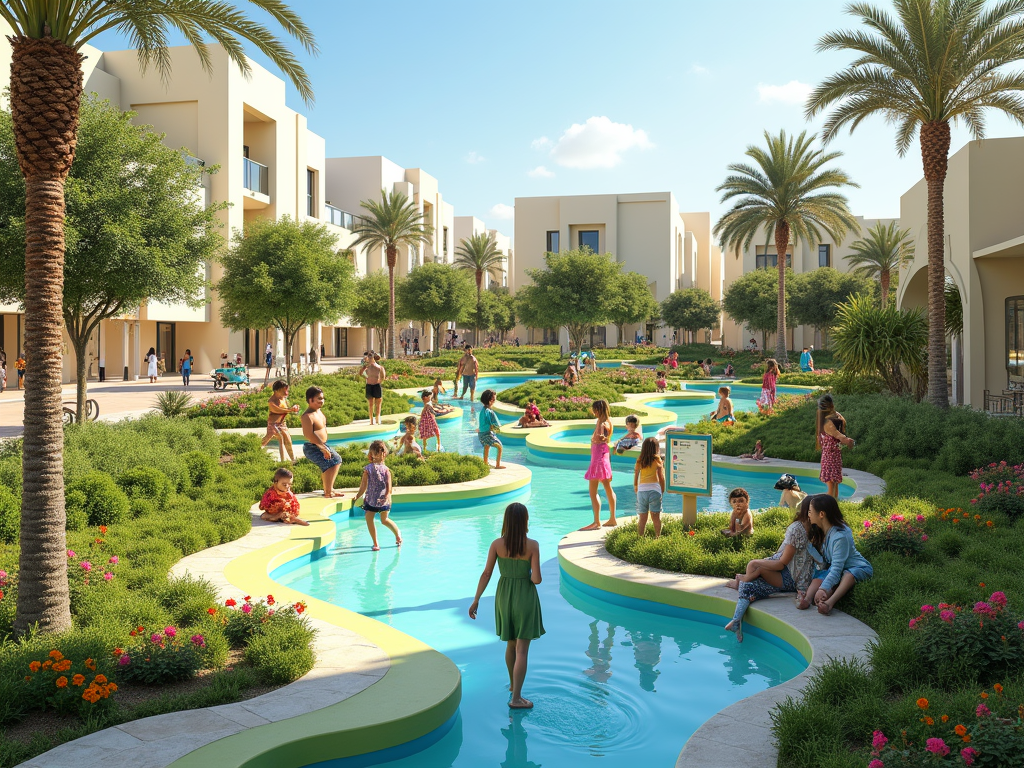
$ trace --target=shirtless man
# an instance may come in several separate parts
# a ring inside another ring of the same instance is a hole
[[[463,356],[459,362],[459,368],[462,378],[462,394],[457,398],[461,400],[469,389],[471,401],[475,399],[475,391],[476,383],[479,371],[479,364],[477,358],[473,355],[471,346],[467,345]]]
[[[365,375],[366,381],[365,391],[368,404],[369,420],[372,426],[375,418],[378,426],[381,422],[382,396],[383,398],[382,384],[386,377],[386,372],[383,366],[379,362],[381,358],[379,354],[372,353],[367,355],[360,370],[358,375]]]
[[[304,438],[303,451],[304,456],[321,470],[325,498],[339,498],[343,495],[335,492],[333,485],[342,463],[341,457],[327,445],[326,419],[321,410],[324,403],[324,394],[321,388],[313,386],[306,390],[307,409],[301,414],[301,421]]]

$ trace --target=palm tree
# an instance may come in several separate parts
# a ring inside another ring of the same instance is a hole
[[[868,230],[865,237],[850,244],[851,254],[844,259],[861,274],[871,279],[879,279],[881,286],[881,308],[888,306],[888,298],[892,273],[913,258],[914,246],[909,229],[900,229],[896,221],[892,221],[887,225],[878,222]]]
[[[288,76],[306,101],[313,100],[309,79],[295,57],[267,27],[253,21],[227,3],[203,3],[174,0],[109,0],[105,2],[54,2],[50,0],[2,0],[0,17],[13,28],[10,102],[19,166],[26,182],[25,349],[28,361],[24,410],[23,481],[16,630],[22,633],[34,625],[47,632],[71,628],[66,559],[61,384],[61,341],[65,206],[64,185],[75,155],[83,79],[81,47],[100,32],[116,28],[136,44],[141,69],[153,64],[165,81],[169,76],[168,34],[179,31],[194,46],[205,69],[212,67],[205,36],[219,43],[245,74],[251,70],[241,42],[250,41]],[[249,0],[256,7],[267,13],[310,52],[316,51],[312,33],[295,13],[278,0]]]
[[[366,200],[359,204],[370,214],[361,218],[353,230],[356,239],[349,247],[354,250],[360,246],[370,249],[382,248],[385,252],[389,276],[389,311],[387,345],[387,359],[395,358],[396,319],[395,314],[395,271],[399,249],[402,245],[412,247],[429,243],[434,228],[424,221],[423,213],[400,191],[387,192],[383,189],[381,202]]]
[[[806,242],[820,241],[822,229],[839,245],[848,231],[856,231],[859,226],[847,207],[847,198],[829,188],[856,185],[841,169],[822,169],[826,165],[841,156],[840,152],[827,153],[812,148],[815,136],[807,136],[806,130],[794,139],[783,130],[776,136],[764,132],[767,149],[751,145],[745,153],[756,165],[732,164],[727,168],[732,174],[715,190],[723,193],[721,201],[739,198],[717,223],[714,232],[726,247],[746,250],[761,231],[765,231],[766,245],[774,236],[778,265],[778,289],[776,358],[783,364],[787,359],[785,301],[785,259],[790,243],[801,239]]]
[[[896,18],[871,5],[860,3],[848,6],[848,13],[858,17],[868,30],[834,32],[819,40],[818,51],[853,50],[858,56],[850,66],[825,80],[810,95],[805,113],[809,118],[835,106],[824,126],[823,139],[827,144],[847,124],[851,131],[866,117],[879,114],[896,126],[896,150],[902,157],[911,146],[915,133],[919,134],[924,174],[927,188],[928,307],[928,401],[948,408],[944,315],[944,183],[947,171],[951,122],[962,122],[976,140],[984,137],[984,108],[996,108],[1024,125],[1024,72],[1001,70],[1024,59],[1024,0],[1003,0],[986,9],[984,0],[894,0]]]
[[[461,267],[473,271],[475,275],[477,294],[477,326],[475,330],[478,336],[479,332],[481,300],[484,274],[500,267],[505,254],[497,247],[493,233],[478,233],[462,240],[456,250],[455,266]],[[479,337],[474,340],[479,344]]]

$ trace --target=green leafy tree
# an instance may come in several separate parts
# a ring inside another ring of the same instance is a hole
[[[87,390],[87,342],[103,320],[123,314],[147,300],[196,304],[204,300],[204,262],[215,258],[222,244],[216,214],[224,205],[202,208],[196,204],[196,191],[202,183],[203,169],[176,150],[164,146],[161,135],[131,122],[134,115],[91,97],[83,102],[76,159],[65,184],[66,217],[65,228],[66,245],[62,309],[64,324],[75,353],[77,377],[77,418],[84,421]],[[9,113],[0,113],[0,168],[0,300],[25,302],[25,184],[16,162],[12,122]]]
[[[667,326],[684,330],[690,335],[690,342],[699,330],[716,328],[719,323],[722,307],[720,303],[714,300],[708,291],[700,288],[693,287],[675,291],[661,303],[660,312],[662,320]]]
[[[634,272],[625,272],[618,275],[615,285],[608,320],[616,326],[618,343],[622,344],[625,324],[644,324],[658,313],[658,304],[650,290],[647,277],[642,274]]]
[[[390,315],[390,293],[389,276],[382,271],[375,271],[357,279],[354,288],[352,306],[348,314],[352,321],[363,327],[375,329],[377,341],[377,349],[384,350],[387,344]],[[400,303],[396,309],[396,317],[404,320]],[[396,293],[402,283],[400,277],[396,282]]]
[[[845,125],[852,131],[868,116],[880,115],[896,127],[896,150],[903,157],[918,134],[927,194],[928,311],[928,400],[939,407],[948,407],[944,314],[944,189],[951,138],[950,123],[962,123],[976,140],[984,137],[986,108],[996,109],[1024,126],[1024,71],[1006,69],[1024,59],[1024,1],[1007,0],[990,4],[977,0],[893,0],[895,16],[864,2],[849,6],[849,13],[859,18],[865,29],[834,32],[820,38],[818,51],[854,51],[854,63],[822,82],[810,95],[805,112],[809,119],[831,108],[824,126],[823,140],[830,143]]]
[[[440,339],[446,323],[464,317],[472,308],[474,303],[473,286],[465,271],[444,263],[426,263],[413,269],[399,287],[398,299],[407,318],[411,320],[430,323],[432,327],[435,355],[440,351]]]
[[[16,630],[20,635],[35,625],[44,632],[66,630],[72,627],[66,569],[66,517],[64,504],[61,363],[65,237],[65,182],[75,157],[83,81],[81,48],[97,35],[115,27],[134,42],[142,70],[153,64],[165,81],[170,77],[169,33],[179,31],[196,50],[204,70],[213,67],[206,40],[212,38],[244,73],[252,71],[242,43],[248,41],[286,74],[306,102],[313,101],[310,81],[296,58],[265,24],[254,21],[231,3],[183,2],[179,0],[111,0],[107,2],[56,2],[52,0],[5,0],[0,5],[0,16],[13,29],[10,92],[10,105],[18,162],[25,181],[25,351],[31,362],[25,381],[22,514]],[[250,0],[252,5],[268,15],[309,52],[316,52],[313,35],[298,15],[280,0]]]
[[[723,310],[736,322],[754,331],[762,333],[762,349],[767,349],[767,335],[772,332],[777,332],[777,291],[779,283],[772,269],[758,269],[742,275],[727,288],[723,297]],[[790,283],[793,274],[791,270],[786,270],[785,289],[785,298],[787,305],[790,298]]]
[[[489,329],[498,332],[500,340],[504,341],[505,334],[514,329],[516,324],[515,301],[507,287],[493,286],[481,294],[480,300],[478,305],[479,309],[470,315],[467,320],[475,319],[478,311],[481,323],[480,327],[485,330]]]
[[[505,255],[497,246],[494,235],[490,233],[479,233],[463,239],[456,250],[455,266],[472,271],[475,279],[477,298],[477,315],[475,319],[475,341],[479,344],[479,333],[481,329],[489,326],[482,324],[481,305],[481,299],[484,275],[499,270]]]
[[[900,229],[896,221],[892,221],[887,225],[878,222],[866,232],[864,237],[855,241],[850,244],[851,253],[845,257],[846,261],[865,277],[879,280],[881,289],[880,300],[883,307],[888,304],[891,281],[894,274],[898,274],[899,268],[914,258],[914,243],[909,229]]]
[[[812,147],[815,136],[802,132],[796,139],[782,131],[776,137],[765,131],[764,136],[767,147],[749,146],[745,153],[755,164],[730,164],[731,175],[716,190],[722,192],[722,202],[737,199],[716,225],[714,231],[726,246],[738,250],[746,250],[760,233],[764,231],[765,245],[774,238],[778,260],[776,339],[776,358],[786,360],[786,322],[785,258],[791,242],[813,243],[822,240],[821,232],[825,231],[839,245],[848,231],[856,231],[858,226],[848,207],[846,198],[833,189],[846,186],[857,186],[842,169],[823,167],[842,156],[839,152],[827,153]]]
[[[792,276],[789,310],[792,316],[793,325],[811,325],[824,337],[835,320],[840,305],[848,301],[850,297],[859,294],[872,294],[872,283],[862,275],[850,273],[843,273],[831,267],[820,267],[809,272],[796,274]]]
[[[621,266],[611,254],[597,254],[587,248],[545,254],[546,268],[526,270],[534,285],[534,289],[527,292],[522,300],[524,321],[533,327],[552,328],[561,326],[566,328],[572,347],[579,351],[593,327],[609,322],[616,299],[615,293]]]
[[[354,228],[353,233],[356,237],[350,247],[356,249],[361,246],[367,249],[383,249],[385,254],[389,281],[389,313],[387,337],[387,357],[392,360],[395,356],[396,322],[396,271],[399,248],[404,247],[413,248],[428,244],[433,231],[432,227],[424,221],[423,214],[405,194],[399,191],[388,192],[383,189],[381,202],[370,200],[362,201],[361,206],[367,213]]]
[[[908,375],[922,382],[927,376],[924,353],[928,332],[928,322],[922,309],[901,310],[893,306],[878,307],[869,295],[855,296],[839,307],[832,333],[833,352],[842,361],[844,370],[855,375],[879,376],[893,394],[909,394],[912,390]]]
[[[251,328],[276,327],[284,335],[288,382],[291,375],[291,360],[295,337],[303,327],[316,322],[334,322],[349,309],[352,300],[353,266],[345,254],[336,252],[337,238],[323,226],[310,221],[299,223],[287,216],[279,220],[258,219],[247,222],[243,232],[235,232],[233,246],[223,260],[223,275],[216,287],[222,301],[221,322],[233,331]]]

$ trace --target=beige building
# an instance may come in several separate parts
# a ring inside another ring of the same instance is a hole
[[[530,282],[526,270],[544,268],[546,253],[588,247],[597,253],[612,253],[626,271],[639,272],[647,277],[652,295],[660,303],[678,288],[697,287],[707,289],[716,300],[721,300],[724,273],[721,250],[711,240],[710,213],[681,213],[672,192],[654,193],[515,198],[515,257],[509,280],[513,288]],[[661,344],[671,344],[675,335],[673,329],[662,327],[641,328],[635,325],[624,328],[626,342],[632,342],[639,333]],[[522,329],[517,332],[529,341],[568,344],[565,329]],[[614,346],[619,342],[615,325],[594,329],[590,343],[597,346]]]
[[[785,259],[795,273],[805,273],[821,267],[831,267],[846,274],[852,269],[846,258],[851,252],[849,246],[877,223],[888,224],[892,219],[868,219],[856,217],[860,229],[848,235],[840,244],[823,232],[826,238],[818,242],[802,242],[791,243]],[[726,251],[724,258],[724,283],[726,288],[740,276],[755,269],[764,268],[778,269],[777,249],[773,244],[765,248],[765,238],[761,234],[744,252]],[[739,325],[725,315],[723,326],[722,340],[724,345],[739,349],[747,347],[751,338],[756,339],[759,346],[762,342],[761,335]],[[788,331],[787,348],[791,350],[813,345],[820,348],[822,341],[819,334],[811,326],[799,326]],[[772,349],[774,334],[768,334],[768,349]]]
[[[495,229],[488,229],[484,222],[474,216],[456,216],[454,220],[454,242],[453,249],[457,250],[463,241],[480,234],[489,235],[494,238],[496,247],[503,255],[500,267],[486,274],[484,278],[484,287],[489,288],[493,286],[509,287],[509,265],[513,258],[511,239]]]
[[[944,196],[946,277],[955,283],[961,294],[964,327],[962,340],[953,340],[954,360],[962,359],[962,365],[953,364],[953,400],[982,410],[1005,411],[1024,388],[1024,220],[1021,215],[1021,180],[1024,176],[1024,137],[971,141],[950,158]],[[909,229],[916,242],[916,259],[900,272],[899,307],[927,307],[927,189],[923,178],[901,197],[900,222]],[[986,391],[992,396],[986,404]]]

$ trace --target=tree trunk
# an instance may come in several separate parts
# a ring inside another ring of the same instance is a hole
[[[784,221],[776,222],[775,231],[775,243],[778,256],[778,297],[776,338],[776,359],[780,366],[789,361],[786,346],[786,314],[785,291],[785,257],[788,249],[790,234],[790,226]]]
[[[86,349],[88,342],[88,334],[84,339],[80,337],[71,338],[72,345],[75,351],[76,361],[76,422],[83,423],[86,419],[87,380],[86,375]]]
[[[286,383],[291,387],[291,367],[292,355],[295,333],[297,332],[291,332],[286,328],[282,327],[281,330],[285,340]]]
[[[881,307],[884,311],[888,306],[888,298],[890,283],[890,274],[888,270],[881,270],[880,274],[881,296]]]
[[[75,156],[82,86],[81,56],[76,50],[52,38],[35,39],[11,37],[12,51],[10,104],[19,165],[26,182],[25,354],[29,364],[25,381],[23,473],[18,595],[15,629],[21,635],[35,625],[44,632],[58,632],[72,628],[67,570],[63,466],[62,394],[62,300],[64,257],[65,180]]]
[[[395,286],[395,269],[397,265],[397,247],[393,245],[389,245],[386,249],[386,254],[389,276],[389,311],[386,359],[395,359],[395,354],[396,309]]]
[[[929,327],[928,354],[928,402],[945,409],[949,407],[945,346],[945,307],[944,290],[945,278],[944,255],[944,183],[947,171],[950,142],[950,127],[947,122],[935,121],[921,125],[920,140],[924,172],[927,185],[928,305]]]

